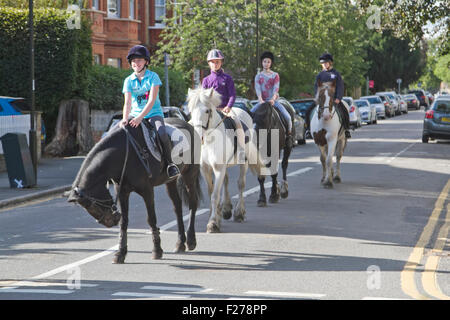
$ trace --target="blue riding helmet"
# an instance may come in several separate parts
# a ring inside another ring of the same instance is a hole
[[[131,61],[135,58],[144,58],[149,64],[150,62],[150,54],[148,50],[145,46],[139,45],[134,45],[129,51],[127,57],[127,59],[131,65]]]

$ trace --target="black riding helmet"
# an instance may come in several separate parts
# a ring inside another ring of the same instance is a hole
[[[267,58],[271,59],[271,60],[273,66],[274,60],[274,56],[272,52],[266,51],[267,52],[263,52],[260,58],[261,63],[265,58]]]
[[[333,62],[333,58],[331,54],[327,53],[322,54],[319,58],[319,62],[322,63],[329,62]]]
[[[135,58],[144,58],[149,64],[150,62],[150,54],[148,50],[145,46],[139,45],[134,45],[129,51],[127,57],[127,59],[131,65],[131,61]]]

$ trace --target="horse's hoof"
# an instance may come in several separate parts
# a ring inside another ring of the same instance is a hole
[[[213,223],[209,223],[207,226],[207,233],[220,233],[220,229],[218,225],[217,227],[217,224]]]
[[[117,254],[119,255],[115,255],[112,262],[114,264],[124,264],[125,262],[125,255]]]
[[[280,198],[281,197],[277,194],[278,195],[271,195],[269,198],[269,202],[271,203],[275,203],[279,202]]]
[[[264,200],[258,200],[257,202],[257,206],[260,207],[265,207],[267,206],[267,202]]]
[[[231,210],[227,211],[229,210],[223,212],[223,217],[225,220],[229,220],[230,219],[232,215],[232,211]]]
[[[335,176],[333,179],[333,181],[337,183],[341,183],[341,178],[339,176]]]
[[[281,198],[286,199],[288,196],[289,192],[287,191],[283,192],[281,192]]]
[[[174,253],[182,253],[186,251],[186,247],[184,243],[180,241],[178,241],[175,248]]]
[[[196,247],[196,243],[197,244],[195,240],[194,241],[190,241],[189,243],[189,241],[186,243],[189,251],[193,251]]]
[[[152,253],[152,259],[157,260],[157,259],[161,259],[163,255],[163,250],[161,249],[157,250],[153,250]]]
[[[325,181],[327,182],[323,183],[323,187],[327,189],[329,189],[333,188],[333,183],[330,181]]]
[[[235,215],[234,217],[234,221],[237,222],[241,223],[245,221],[244,215],[240,215],[242,214],[238,215]]]

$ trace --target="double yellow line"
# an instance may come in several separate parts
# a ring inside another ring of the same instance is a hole
[[[401,274],[401,285],[404,292],[415,299],[441,299],[450,300],[450,297],[444,294],[439,287],[436,277],[436,270],[438,266],[439,260],[445,246],[448,236],[450,228],[450,198],[447,204],[447,200],[450,190],[450,178],[439,196],[436,202],[432,213],[428,221]],[[428,295],[423,295],[418,291],[415,280],[415,274],[419,265],[424,257],[424,252],[425,248],[431,239],[441,214],[446,208],[446,214],[444,222],[439,231],[433,248],[424,265],[424,269],[422,272],[422,286]]]

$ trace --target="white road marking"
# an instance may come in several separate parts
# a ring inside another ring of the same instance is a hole
[[[0,289],[0,293],[20,293],[37,294],[35,293],[42,294],[69,294],[75,292],[72,290],[60,290],[40,289],[26,289],[8,288]]]
[[[325,294],[306,293],[294,292],[285,292],[265,291],[255,291],[251,290],[244,293],[251,295],[275,296],[282,297],[306,298],[310,298],[315,299],[322,298],[326,296]]]
[[[195,287],[186,287],[166,286],[160,286],[148,285],[150,286],[145,286],[140,289],[145,290],[158,290],[165,291],[184,292],[189,292],[204,293],[212,291],[214,289],[207,289]]]
[[[112,296],[130,297],[135,298],[148,298],[169,299],[187,299],[191,298],[191,296],[181,295],[165,295],[150,293],[127,292],[117,292],[112,294]]]

